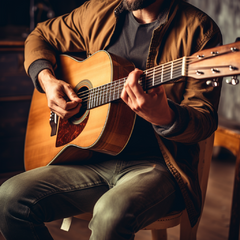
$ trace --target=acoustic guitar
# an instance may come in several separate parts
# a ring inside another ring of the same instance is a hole
[[[82,107],[79,113],[75,116],[67,120],[63,120],[57,117],[54,113],[50,113],[45,95],[34,89],[29,115],[25,143],[25,168],[27,170],[50,164],[56,164],[84,160],[90,158],[93,151],[114,155],[119,154],[127,144],[132,133],[135,121],[135,114],[120,98],[123,87],[129,73],[134,69],[134,65],[128,61],[104,51],[99,51],[85,60],[81,61],[67,55],[60,55],[58,65],[58,71],[57,76],[70,84],[78,95],[82,100]],[[218,86],[217,77],[232,76],[231,84],[237,84],[237,80],[236,76],[240,73],[240,42],[234,43],[200,51],[188,57],[184,57],[146,70],[140,79],[139,83],[145,91],[152,88],[168,82],[176,81],[182,77],[191,77],[197,79],[204,79],[207,85]]]

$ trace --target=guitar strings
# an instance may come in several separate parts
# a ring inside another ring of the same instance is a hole
[[[143,76],[140,79],[144,77],[146,78],[147,77],[151,77],[153,75],[156,77],[160,76],[158,74],[158,73],[162,74],[163,73],[163,75],[166,75],[171,72],[168,71],[171,66],[167,67],[165,66],[168,65],[173,65],[170,63],[166,63],[168,64],[159,65],[159,66],[149,69],[148,69],[143,72]],[[125,81],[127,77],[126,77],[124,78],[123,78],[116,80],[113,82],[103,85],[99,87],[96,87],[96,89],[98,88],[107,86],[109,88],[105,89],[107,90],[111,89],[112,85],[117,82],[122,80]],[[84,95],[82,93],[86,92],[87,95],[89,90],[87,90],[82,92],[81,91],[81,96],[84,97]],[[174,68],[174,73],[175,73],[177,69],[176,68],[177,65],[175,63]],[[147,72],[147,75],[144,75],[145,72]],[[162,68],[163,68],[163,72],[162,72]],[[181,70],[181,68],[178,69]],[[164,65],[164,69],[163,66]]]
[[[157,77],[159,76],[158,73],[165,75],[167,75],[171,72],[167,71],[173,66],[166,67],[168,65],[173,65],[170,63],[168,63],[166,64],[160,65],[151,69],[147,69],[147,70],[143,72],[143,74],[142,78],[148,78],[152,76]],[[101,89],[99,88],[105,88],[103,89],[107,91],[111,89],[117,90],[115,85],[120,81],[120,83],[123,79],[125,81],[127,77],[124,78],[116,80],[113,82],[97,87],[94,89],[90,89],[93,91]],[[173,76],[177,71],[177,70],[181,71],[181,68],[176,68],[180,63],[177,66],[175,63],[174,68]],[[87,96],[90,90],[85,90]],[[82,93],[84,93],[85,92],[81,92],[81,98],[85,96]],[[147,75],[144,75],[144,72],[147,72]],[[183,60],[179,60],[177,61],[181,61]],[[150,83],[152,82],[148,82],[146,83]],[[122,87],[122,85],[119,86]],[[107,90],[106,88],[107,85]],[[163,66],[164,65],[164,69]],[[163,71],[161,70],[163,69]]]
[[[143,87],[147,89],[151,87],[156,86],[162,83],[176,78],[182,76],[183,57],[182,58],[163,64],[157,66],[143,71],[143,75],[140,77],[139,82],[140,85],[145,83]],[[107,100],[108,93],[110,92],[112,97],[112,100],[116,100],[114,96],[119,97],[122,90],[127,77],[116,80],[115,81],[89,90],[89,89],[79,93],[78,95],[82,100],[82,105],[88,104],[88,101],[92,101],[99,102],[99,100]],[[185,63],[187,67],[190,62],[194,62],[190,59],[193,57],[185,57]],[[169,78],[166,80],[166,76]],[[92,105],[96,105],[93,102]]]
[[[82,104],[84,105],[88,103],[88,102],[93,106],[99,105],[99,102],[103,103],[111,101],[120,98],[120,94],[123,88],[125,82],[127,78],[121,78],[123,79],[116,80],[112,83],[110,84],[105,84],[107,85],[107,89],[106,90],[106,86],[101,86],[97,88],[85,91],[84,95],[83,92],[79,94],[81,99],[83,100]],[[140,86],[144,81],[145,85],[146,90],[147,89],[151,87],[175,78],[182,76],[182,68],[178,68],[177,70],[175,65],[174,71],[171,75],[173,75],[170,77],[170,71],[165,67],[163,73],[161,69],[161,71],[156,70],[152,72],[150,72],[150,74],[148,69],[147,75],[142,76],[139,81]],[[154,76],[154,83],[153,85],[152,76]],[[168,77],[166,81],[166,76]],[[111,95],[107,94],[111,93]]]
[[[151,69],[146,69],[148,70],[144,71],[143,75],[140,79],[140,83],[144,79],[146,82],[145,86],[151,86],[152,82],[152,75],[154,78],[154,80],[158,79],[159,75],[165,77],[162,75],[170,75],[171,72],[172,73],[172,78],[176,78],[174,77],[173,77],[177,72],[177,76],[179,76],[179,72],[183,71],[182,70],[182,65],[179,68],[179,64],[182,64],[182,59],[178,59],[178,65],[177,63],[176,65],[176,60],[172,65],[172,62],[166,64],[160,65]],[[107,92],[110,90],[112,90],[117,91],[122,90],[122,83],[124,83],[126,79],[126,77],[121,79],[115,80],[115,81],[90,90],[90,91],[94,92],[103,91]],[[89,90],[84,91],[86,92],[81,92],[80,95],[83,100],[84,98],[85,97],[89,98]],[[159,81],[154,81],[154,86],[162,82],[163,82],[162,79]],[[120,88],[117,88],[116,90],[116,85],[119,84]],[[174,72],[172,72],[172,68],[174,68]],[[147,72],[147,75],[144,75],[145,72]],[[171,71],[170,73],[169,69],[171,69]],[[103,90],[99,88],[104,88]],[[106,87],[107,85],[107,89]]]
[[[164,64],[143,71],[143,74],[139,81],[139,84],[146,89],[156,86],[162,83],[167,82],[170,80],[174,80],[182,76],[189,76],[181,71],[186,71],[188,67],[189,63],[196,63],[202,61],[202,58],[207,59],[211,58],[216,56],[211,54],[212,55],[206,56],[197,55],[186,57],[180,58]],[[89,89],[84,92],[82,92],[78,95],[83,99],[83,101],[87,103],[91,101],[91,104],[95,106],[100,105],[98,100],[105,102],[101,104],[103,104],[111,101],[120,98],[120,94],[124,86],[125,80],[126,82],[127,77],[120,79],[104,85],[97,87],[94,89]],[[231,50],[217,54],[222,55],[233,51]],[[185,64],[184,69],[182,69],[183,64],[182,59],[185,58]],[[191,72],[189,70],[186,72],[190,73],[195,72],[195,70],[191,70]],[[207,70],[215,66],[208,66]],[[220,66],[223,67],[229,67],[227,66]],[[166,75],[168,77],[166,80]],[[111,95],[108,93],[111,92]]]
[[[190,62],[191,63],[195,63],[203,60],[202,59],[201,56],[196,55],[194,56],[184,57],[154,67],[143,71],[143,74],[138,83],[147,89],[152,88],[150,87],[156,86],[162,83],[170,81],[182,76],[186,76],[181,72],[186,70]],[[91,104],[96,106],[96,102],[99,102],[99,100],[106,100],[107,103],[118,98],[120,98],[120,94],[124,86],[125,80],[126,82],[127,77],[125,77],[95,88],[93,89],[89,89],[80,93],[79,92],[79,96],[83,101],[83,103],[88,103],[90,100],[95,102]],[[182,69],[183,63],[185,57],[185,69]],[[211,56],[204,57],[204,60],[215,56],[209,55]],[[220,55],[225,54],[224,52]],[[168,77],[166,80],[166,75]],[[111,95],[108,93],[111,92]],[[144,82],[144,86],[143,85]]]

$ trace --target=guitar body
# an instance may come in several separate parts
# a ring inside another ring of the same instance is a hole
[[[25,169],[28,170],[50,164],[56,164],[76,161],[81,160],[85,160],[91,157],[92,151],[95,151],[112,155],[117,155],[124,149],[131,135],[135,121],[135,113],[121,100],[115,101],[84,111],[81,116],[67,120],[59,119],[57,133],[51,137],[51,128],[49,123],[50,113],[45,94],[40,93],[34,89],[29,115],[25,143]],[[66,55],[61,55],[58,64],[57,78],[66,81],[74,88],[76,92],[81,91],[81,89],[90,89],[110,83],[120,78],[127,76],[134,68],[133,64],[121,58],[111,55],[104,51],[100,51],[83,61],[79,61]]]

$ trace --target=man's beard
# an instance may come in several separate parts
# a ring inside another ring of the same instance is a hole
[[[156,1],[157,0],[123,0],[123,4],[125,8],[129,11],[133,11],[145,8],[147,7]]]

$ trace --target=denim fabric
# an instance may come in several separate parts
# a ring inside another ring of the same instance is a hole
[[[117,240],[134,239],[134,233],[164,215],[171,210],[173,205],[178,202],[182,203],[182,198],[177,185],[173,177],[168,171],[164,165],[155,161],[126,161],[112,160],[90,165],[76,165],[68,166],[52,165],[32,170],[18,175],[3,183],[0,189],[0,228],[2,233],[7,240],[14,240],[20,237],[26,240],[42,239],[45,240],[53,239],[43,223],[75,215],[85,212],[93,212],[93,217],[88,227],[92,230],[90,240]]]

